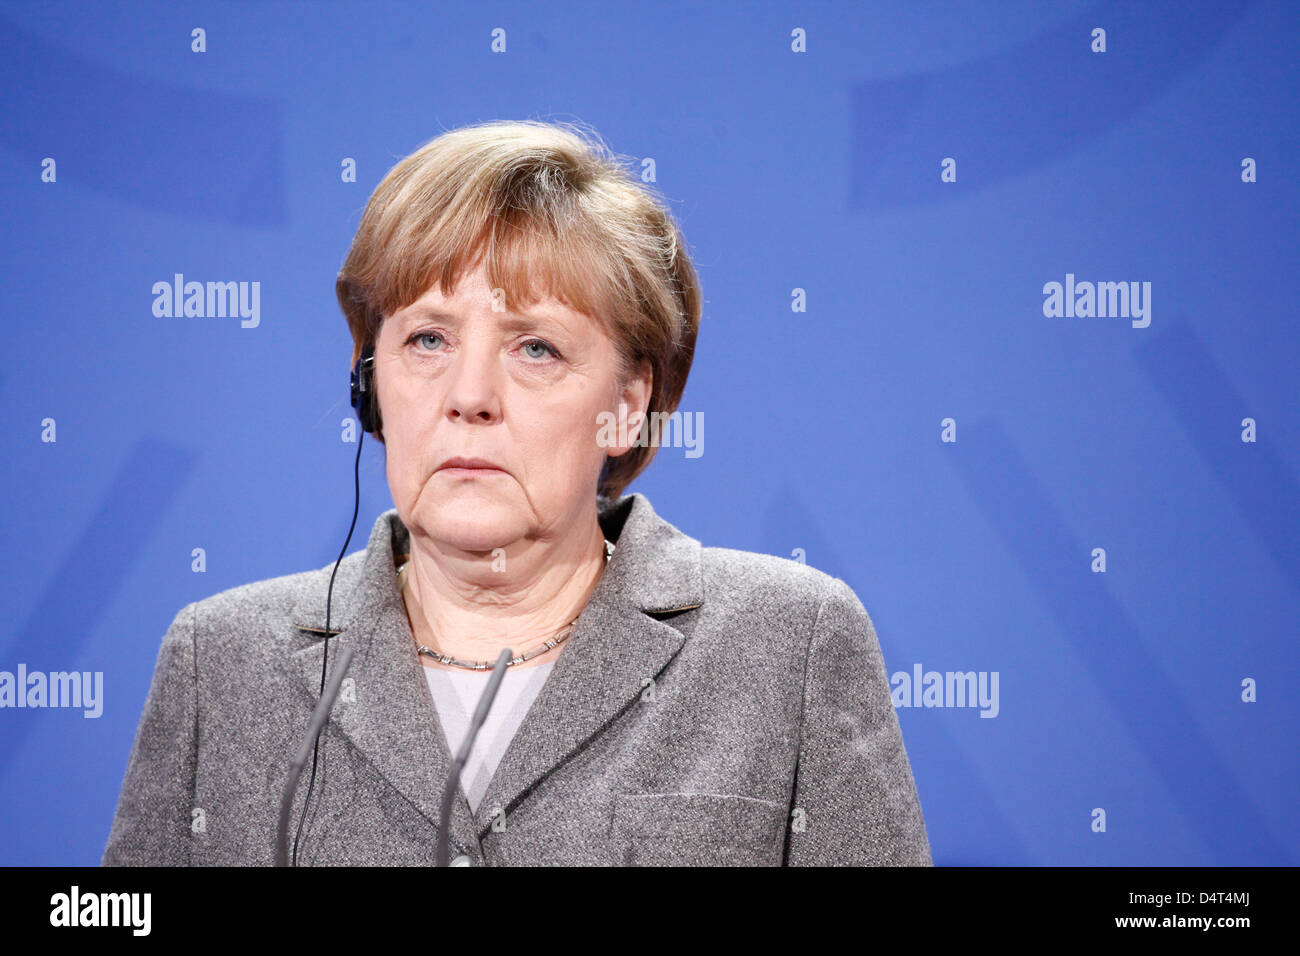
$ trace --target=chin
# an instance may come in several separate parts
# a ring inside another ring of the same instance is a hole
[[[458,489],[439,495],[439,501],[425,503],[418,507],[413,517],[422,531],[436,542],[467,551],[489,551],[497,547],[503,547],[522,536],[526,531],[527,524],[524,516],[511,502],[503,501],[499,497],[480,493],[470,489]]]

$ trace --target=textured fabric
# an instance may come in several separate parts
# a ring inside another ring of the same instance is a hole
[[[521,668],[507,668],[490,709],[467,757],[461,776],[461,783],[471,810],[476,810],[496,767],[554,664],[549,662]],[[454,757],[468,733],[469,725],[481,696],[490,681],[491,671],[452,670],[424,667],[424,673],[450,754]]]
[[[601,527],[617,548],[475,811],[457,792],[447,838],[473,865],[778,864],[929,864],[932,857],[875,630],[861,602],[843,581],[788,558],[703,546],[658,516],[642,494],[599,503]],[[244,585],[183,607],[163,638],[104,856],[104,864],[240,865],[273,863],[279,795],[320,691],[326,594],[332,566]],[[428,864],[434,861],[440,800],[451,758],[443,734],[428,732],[436,716],[397,587],[394,555],[408,551],[409,534],[392,509],[376,520],[366,549],[344,558],[335,583],[330,662],[342,645],[357,655],[321,739],[320,761],[299,849],[299,865]],[[308,790],[305,776],[294,797],[294,824]]]

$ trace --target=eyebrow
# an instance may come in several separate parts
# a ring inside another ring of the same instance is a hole
[[[544,314],[540,316],[522,315],[514,313],[494,313],[495,322],[506,331],[529,331],[544,326],[554,328],[561,332],[568,331],[568,325],[557,318]],[[434,308],[418,308],[410,311],[405,321],[409,325],[431,320],[437,320],[458,323],[462,321],[461,316]]]

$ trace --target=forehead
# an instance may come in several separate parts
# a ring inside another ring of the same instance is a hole
[[[507,301],[505,290],[488,288],[485,270],[479,269],[462,277],[455,287],[454,294],[447,296],[435,282],[418,299],[401,309],[392,317],[405,326],[427,321],[435,321],[453,324],[489,321],[504,329],[529,329],[543,327],[579,334],[604,332],[588,315],[577,311],[550,295],[545,295],[533,302],[512,305]]]

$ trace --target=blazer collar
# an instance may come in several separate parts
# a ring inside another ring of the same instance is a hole
[[[471,813],[462,788],[454,804],[450,840],[464,847],[476,847],[498,809],[509,813],[539,782],[638,698],[647,683],[665,667],[685,641],[681,632],[662,616],[699,607],[704,601],[700,543],[658,516],[645,496],[635,493],[616,500],[598,499],[598,517],[606,537],[617,546],[544,684],[498,765],[476,814]],[[435,827],[439,818],[439,802],[452,759],[417,655],[396,578],[395,555],[408,551],[409,533],[393,508],[376,519],[366,550],[344,558],[335,581],[330,621],[332,658],[346,645],[356,654],[349,672],[356,698],[336,703],[330,720],[366,758]],[[317,638],[294,654],[304,690],[314,703],[319,698],[329,566],[316,574],[292,610],[292,622],[302,632]]]

